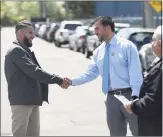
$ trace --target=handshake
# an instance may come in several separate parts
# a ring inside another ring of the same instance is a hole
[[[66,76],[63,80],[63,82],[60,86],[61,88],[66,89],[71,85],[72,85],[72,81],[68,78]]]

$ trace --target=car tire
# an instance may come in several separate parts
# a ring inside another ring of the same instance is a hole
[[[55,43],[56,47],[61,47],[61,43],[58,43],[60,42],[56,40]]]
[[[76,41],[75,46],[74,50],[77,52],[80,52],[80,48],[76,45],[78,45]]]
[[[69,45],[69,49],[72,50],[74,49]]]
[[[90,58],[90,57],[92,54],[87,48],[86,53],[86,58]]]
[[[86,50],[85,45],[83,45],[81,49],[83,51],[81,51],[84,55],[85,53],[85,48]]]
[[[80,52],[80,48],[76,47],[76,51],[79,52]]]

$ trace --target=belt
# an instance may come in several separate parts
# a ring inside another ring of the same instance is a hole
[[[118,89],[113,90],[109,91],[108,90],[108,94],[115,95],[121,95],[128,92],[131,92],[131,88],[120,88]]]

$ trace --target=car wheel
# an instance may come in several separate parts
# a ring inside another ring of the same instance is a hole
[[[85,54],[85,45],[83,45],[81,49],[82,49],[82,53]]]
[[[71,47],[69,43],[69,49],[72,50],[73,50],[72,45]]]
[[[55,41],[55,44],[57,47],[61,47],[61,43],[58,42],[60,41]]]
[[[71,42],[69,42],[69,44],[68,48],[71,50],[73,50],[73,48],[71,44]]]
[[[90,57],[92,54],[87,48],[86,53],[86,58],[90,58]]]
[[[76,51],[79,52],[80,52],[80,48],[76,47]]]
[[[75,44],[75,48],[73,49],[77,52],[80,52],[80,48],[78,46],[77,41]]]

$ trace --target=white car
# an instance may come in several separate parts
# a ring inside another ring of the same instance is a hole
[[[69,36],[73,34],[74,34],[74,32],[76,28],[76,27],[84,25],[83,24],[83,23],[79,21],[62,21],[60,25],[60,27],[55,34],[55,44],[58,48],[59,46],[60,48],[61,44],[68,44],[69,40]]]
[[[43,39],[46,39],[46,33],[49,28],[49,24],[45,24],[41,25],[39,30],[38,31],[38,36]]]
[[[133,42],[136,46],[138,50],[139,51],[142,45],[149,43],[150,43],[151,40],[154,32],[154,29],[144,28],[123,28],[121,29],[120,29],[118,33],[117,34],[117,35],[125,38]]]
[[[70,35],[69,40],[69,49],[73,50],[78,51],[78,52],[82,50],[82,52],[85,52],[85,44],[84,46],[86,38],[86,34],[88,30],[88,26],[78,26],[76,29],[74,34],[72,35]]]
[[[129,28],[130,26],[130,24],[126,23],[115,23],[115,33],[117,33],[120,29],[125,28]]]
[[[95,36],[95,32],[94,25],[90,27],[89,28],[89,29],[87,33],[86,42],[86,49],[85,47],[86,58],[89,58],[92,54],[93,52],[101,43],[98,38],[96,34]]]

